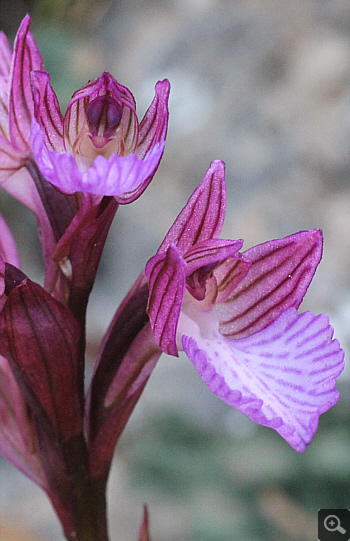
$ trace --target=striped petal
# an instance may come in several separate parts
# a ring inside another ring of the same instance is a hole
[[[39,50],[32,34],[29,29],[30,23],[30,18],[27,14],[23,20],[17,33],[14,44],[13,61],[10,80],[9,120],[11,141],[20,150],[25,152],[29,150],[31,121],[34,113],[34,108],[31,85],[30,74],[32,70],[43,70],[43,64]]]
[[[318,230],[303,231],[285,238],[264,243],[247,250],[242,255],[252,262],[250,270],[228,297],[224,298],[225,286],[230,287],[230,271],[235,277],[236,267],[236,262],[224,262],[222,269],[218,268],[215,272],[220,293],[217,306],[220,323],[220,332],[224,335],[231,338],[242,338],[253,334],[265,328],[271,323],[285,310],[290,307],[298,308],[313,277],[322,255],[322,233]]]
[[[199,268],[218,264],[221,261],[229,257],[235,257],[243,244],[242,240],[209,239],[204,241],[199,242],[189,250],[188,250],[184,256],[187,266],[187,277]]]
[[[45,135],[45,142],[49,149],[54,150],[59,153],[65,152],[63,140],[63,119],[57,97],[50,84],[50,76],[45,72],[36,71],[32,73],[33,96],[34,102],[34,111],[35,117],[41,129]]]
[[[157,253],[165,253],[170,245],[175,243],[180,253],[184,254],[198,242],[212,238],[216,238],[220,235],[225,215],[226,209],[225,166],[224,162],[219,161],[213,161],[203,180],[194,192],[168,232]]]
[[[326,315],[314,316],[310,311],[299,315],[294,308],[289,308],[280,315],[275,322],[262,331],[241,340],[228,340],[218,333],[211,339],[204,338],[195,324],[191,320],[182,339],[184,350],[211,391],[224,401],[236,408],[257,423],[274,428],[296,451],[303,452],[317,430],[319,416],[337,402],[339,395],[335,388],[335,380],[343,369],[343,353],[337,340],[332,340],[333,332]]]
[[[139,138],[136,153],[140,158],[144,158],[145,154],[158,142],[164,142],[166,138],[169,112],[168,111],[168,103],[170,88],[170,82],[167,80],[157,82],[155,89],[155,97],[140,124],[139,134]]]
[[[185,291],[186,264],[175,246],[171,245],[165,255],[158,254],[149,260],[146,266],[145,272],[149,282],[149,287],[150,291],[149,296],[147,310],[154,335],[156,341],[163,351],[171,355],[178,356],[176,341],[176,331]]]
[[[8,77],[10,73],[12,57],[12,52],[8,40],[6,36],[3,32],[0,32],[0,76],[4,77]]]

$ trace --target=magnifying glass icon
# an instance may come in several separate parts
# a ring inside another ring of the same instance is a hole
[[[345,534],[346,530],[340,525],[340,519],[335,515],[329,515],[325,518],[324,522],[324,526],[328,531],[333,532],[337,531],[341,533],[341,534]]]

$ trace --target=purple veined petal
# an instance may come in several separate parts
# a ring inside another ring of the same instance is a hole
[[[227,240],[214,238],[198,242],[197,244],[188,250],[184,256],[187,266],[187,276],[202,267],[215,264],[229,257],[236,257],[243,244],[243,240]]]
[[[47,481],[41,466],[39,457],[36,453],[37,448],[32,423],[28,409],[22,394],[10,368],[8,361],[0,355],[0,452],[21,471],[36,483],[42,487],[47,489]]]
[[[3,32],[0,32],[0,76],[7,77],[9,76],[11,67],[12,57],[12,51],[10,45],[6,36]]]
[[[218,315],[220,322],[220,332],[224,335],[231,338],[243,338],[261,330],[269,325],[286,309],[290,307],[298,308],[313,277],[322,255],[322,233],[318,230],[300,232],[282,239],[274,240],[256,246],[244,252],[243,256],[252,262],[252,266],[247,274],[222,304],[217,304]],[[225,275],[218,284],[219,291],[225,288],[225,279],[229,279],[230,268],[228,267]]]
[[[59,153],[65,152],[63,137],[63,118],[60,109],[57,97],[50,84],[50,76],[45,72],[36,71],[32,73],[32,81],[34,104],[34,115],[41,129],[45,135],[45,142],[49,149],[54,150]]]
[[[224,162],[218,160],[212,162],[210,167],[201,183],[196,189],[179,215],[170,229],[159,249],[157,253],[165,253],[170,245],[170,244],[175,243],[180,253],[184,254],[193,246],[197,243],[220,235],[225,215],[226,209],[225,166]]]
[[[253,263],[244,255],[241,253],[239,258],[232,258],[230,257],[224,260],[215,268],[214,273],[218,286],[217,303],[222,303],[228,299],[241,280],[246,277]]]
[[[155,143],[165,141],[167,132],[168,120],[169,114],[168,107],[168,103],[170,88],[169,80],[165,80],[157,82],[155,89],[155,96],[152,102],[140,124],[139,133],[139,138],[136,153],[138,157],[143,158],[149,150],[153,147]]]
[[[120,85],[109,73],[105,72],[97,79],[89,82],[79,90],[75,92],[68,106],[66,114],[64,118],[64,140],[66,150],[72,150],[75,141],[83,129],[87,127],[87,117],[86,113],[88,105],[91,101],[99,96],[109,95],[117,101],[122,106],[122,118],[119,125],[118,132],[118,137],[122,138],[127,153],[133,152],[137,144],[139,127],[136,112],[136,106],[134,98],[131,92],[125,87]]]
[[[185,291],[186,264],[175,246],[171,245],[166,254],[159,254],[150,259],[146,266],[145,272],[149,282],[149,288],[150,290],[147,309],[155,340],[164,352],[174,356],[178,356],[176,341],[176,331]]]
[[[3,260],[13,265],[18,268],[20,268],[20,263],[19,256],[15,242],[11,232],[9,228],[2,215],[0,213],[0,254]],[[0,290],[0,296],[4,292]]]
[[[10,81],[10,91],[9,114],[11,141],[22,151],[28,151],[30,142],[30,135],[31,119],[34,113],[34,106],[33,102],[30,75],[31,71],[36,70],[43,70],[43,65],[40,53],[33,36],[29,29],[30,23],[30,16],[26,15],[22,21],[16,36],[14,44],[13,59]]]
[[[224,401],[241,411],[255,422],[275,429],[296,451],[303,452],[317,430],[319,416],[337,402],[339,394],[335,387],[335,380],[344,368],[344,354],[337,340],[332,340],[333,332],[326,315],[314,316],[310,311],[299,315],[294,308],[290,308],[281,314],[277,320],[264,330],[244,339],[236,340],[229,340],[219,335],[213,340],[204,339],[197,326],[197,331],[191,330],[191,335],[183,335],[183,346],[184,350],[211,391]]]

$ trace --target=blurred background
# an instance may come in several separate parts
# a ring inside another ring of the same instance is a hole
[[[134,93],[141,118],[153,98],[155,81],[168,77],[171,83],[170,119],[166,151],[156,177],[141,199],[119,210],[109,236],[89,312],[89,346],[92,356],[115,310],[146,262],[155,252],[170,225],[214,159],[223,159],[227,165],[228,210],[222,238],[245,238],[245,248],[304,229],[321,228],[325,236],[324,256],[302,308],[328,313],[343,348],[350,350],[350,169],[349,146],[350,122],[350,3],[346,0],[79,0],[0,1],[0,27],[12,40],[22,18],[28,11],[33,17],[32,28],[64,112],[73,91],[107,70]],[[211,395],[187,359],[162,356],[118,446],[109,485],[110,540],[136,541],[144,501],[150,506],[152,541],[314,541],[317,537],[317,509],[350,507],[350,415],[349,368],[342,375],[337,386],[342,393],[339,403],[320,418],[319,431],[304,454],[295,453],[273,430],[258,426]],[[42,492],[0,457],[0,541],[62,541],[61,529]],[[10,225],[20,247],[23,269],[33,279],[42,281],[42,265],[33,217],[2,191],[0,195],[0,209]]]

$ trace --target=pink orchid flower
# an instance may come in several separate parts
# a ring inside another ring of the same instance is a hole
[[[343,353],[337,340],[332,340],[333,330],[326,315],[316,316],[310,312],[298,314],[297,310],[311,281],[322,254],[322,236],[319,230],[303,231],[280,240],[274,240],[251,248],[241,254],[242,241],[218,240],[225,215],[226,199],[223,162],[215,161],[211,166],[202,182],[195,191],[169,231],[155,256],[150,259],[145,270],[150,286],[148,313],[156,341],[166,353],[177,355],[183,349],[211,391],[224,401],[238,409],[255,422],[273,428],[297,451],[303,452],[317,430],[319,416],[337,402],[339,394],[335,387],[335,380],[343,370]]]

